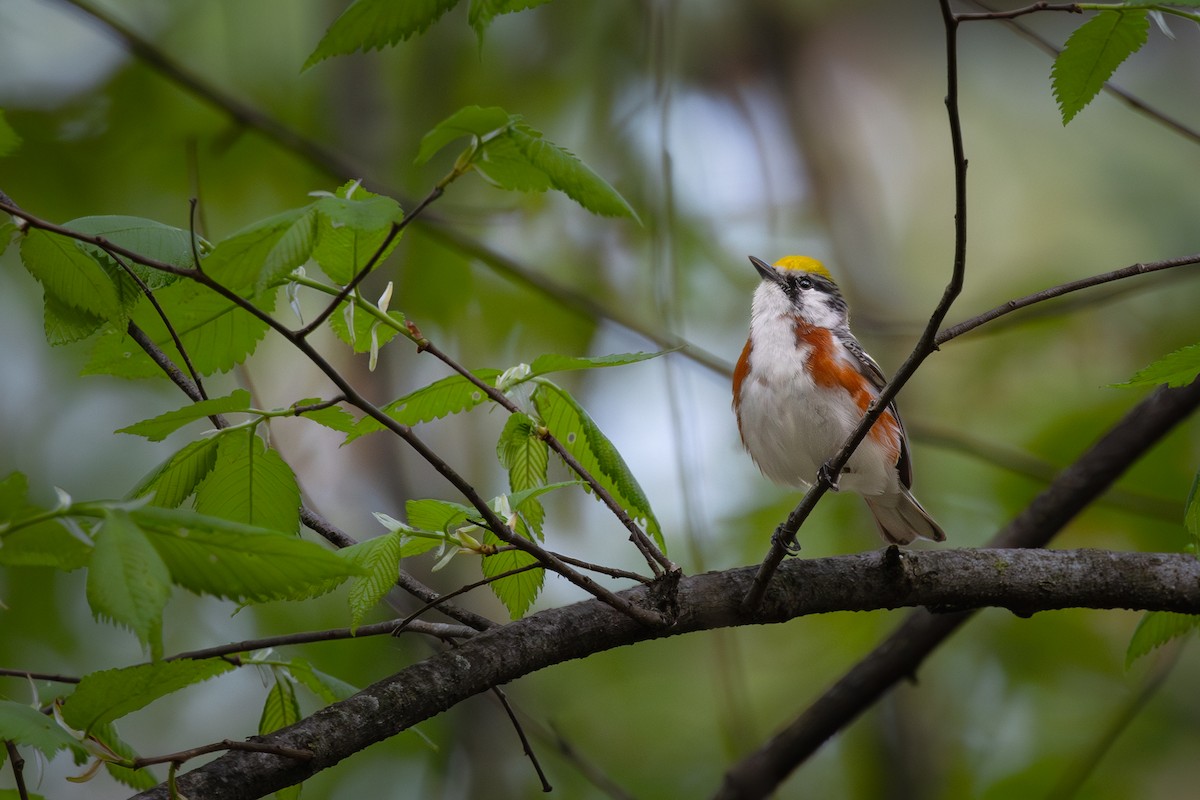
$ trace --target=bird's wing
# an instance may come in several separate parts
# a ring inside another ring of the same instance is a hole
[[[838,336],[846,349],[854,358],[853,363],[861,374],[879,391],[886,385],[887,380],[881,368],[852,335]],[[900,433],[900,452],[897,464],[901,484],[908,489],[912,486],[912,469],[908,438],[904,425],[894,401],[888,405],[888,410],[896,420]]]

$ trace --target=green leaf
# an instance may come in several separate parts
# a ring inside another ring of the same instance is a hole
[[[310,663],[302,659],[293,659],[283,667],[296,681],[302,684],[325,703],[329,704],[347,699],[358,692],[359,688],[339,679],[315,669]]]
[[[571,486],[587,486],[582,480],[571,480],[542,485],[521,491],[515,492],[505,495],[510,507],[516,507],[531,499],[537,498],[552,491]]]
[[[351,303],[345,300],[329,318],[330,327],[339,338],[353,348],[353,352],[360,353],[368,352],[372,345],[371,330],[376,329],[376,345],[381,347],[401,333],[397,328],[384,324],[373,315],[359,307],[355,307],[352,314],[346,313]],[[386,315],[402,327],[406,321],[404,315],[398,311],[389,311]],[[352,315],[353,333],[346,318]]]
[[[480,150],[473,163],[474,167],[492,183],[498,187],[506,190],[527,193],[543,192],[555,187],[549,176],[542,170],[533,165],[514,139],[511,130],[506,130],[504,135],[490,139]]]
[[[214,436],[193,441],[168,458],[143,479],[139,485],[129,494],[130,499],[150,495],[150,502],[158,507],[173,508],[180,506],[212,470],[216,463],[221,437],[228,434],[220,433]]]
[[[461,504],[433,499],[406,500],[406,514],[409,525],[417,529],[447,533],[463,524],[469,517],[473,517],[478,513],[476,509]]]
[[[373,267],[378,267],[399,242],[399,236],[393,233],[393,228],[403,217],[402,209],[394,199],[368,192],[354,184],[341,187],[337,195],[322,197],[313,205],[319,216],[317,245],[313,253],[314,259],[329,278],[340,285],[348,284],[378,254]]]
[[[154,787],[160,782],[151,771],[145,768],[135,770],[107,761],[104,767],[114,779],[138,791],[144,791]],[[90,736],[116,755],[131,761],[138,758],[137,752],[119,736],[114,725],[109,723],[92,727]]]
[[[252,429],[247,428],[233,434],[222,436],[215,465],[196,491],[195,508],[197,512],[255,526],[291,533],[299,531],[300,494],[293,472],[275,450],[268,448]]]
[[[253,351],[267,330],[267,324],[215,292],[191,282],[179,282],[156,292],[155,296],[182,340],[195,368],[203,375],[228,371],[241,362]],[[123,322],[118,328],[106,330],[94,348],[83,374],[109,374],[126,378],[165,377],[163,372],[127,333]],[[157,312],[148,301],[142,301],[133,310],[132,319],[177,365],[183,362],[169,333]],[[276,289],[252,299],[254,305],[266,313],[273,309]]]
[[[1137,372],[1126,382],[1112,385],[1116,388],[1151,387],[1164,383],[1173,388],[1178,388],[1192,383],[1200,373],[1200,343],[1186,346],[1164,356]]]
[[[169,435],[190,422],[218,414],[247,411],[251,406],[251,394],[243,389],[237,389],[228,396],[201,401],[118,430],[115,432],[143,436],[153,441],[161,441]]]
[[[661,351],[650,353],[641,352],[589,357],[578,357],[549,354],[538,356],[531,364],[530,378],[556,372],[575,370],[602,368],[632,364],[659,357],[669,351]]]
[[[0,700],[0,740],[12,741],[18,745],[32,747],[50,759],[61,749],[69,748],[77,754],[86,755],[86,751],[81,744],[50,715],[43,714],[31,706],[7,700]]]
[[[275,678],[272,688],[268,693],[260,719],[258,733],[263,736],[298,722],[302,717],[292,681],[279,670],[273,670]]]
[[[165,378],[166,376],[161,367],[148,357],[139,345],[128,335],[125,326],[107,326],[100,333],[90,351],[88,359],[82,370],[82,375],[109,375],[130,379]],[[47,339],[54,343],[47,330]],[[91,333],[85,333],[83,337],[75,337],[84,338]]]
[[[2,256],[11,242],[18,233],[18,228],[11,218],[7,218],[0,222],[0,256]]]
[[[46,296],[73,310],[83,312],[101,321],[123,317],[122,295],[115,281],[98,262],[81,250],[73,239],[34,229],[26,232],[20,250],[24,266],[42,285]]]
[[[537,410],[548,430],[634,519],[644,522],[647,531],[664,550],[665,545],[659,524],[643,491],[617,450],[575,399],[563,389],[544,379],[539,379],[533,398]]]
[[[21,144],[21,138],[8,122],[5,118],[3,109],[0,109],[0,157],[5,157],[12,154]]]
[[[105,320],[88,312],[74,308],[62,302],[55,296],[47,292],[44,296],[44,331],[47,342],[53,346],[59,346],[86,339],[105,326]]]
[[[171,590],[171,577],[165,564],[145,534],[125,511],[110,508],[94,537],[95,545],[88,569],[86,593],[89,605],[97,618],[109,620],[133,631],[156,659],[162,656],[162,615]]]
[[[83,233],[103,237],[111,243],[158,261],[164,262],[180,268],[193,268],[196,254],[203,256],[212,249],[209,243],[197,237],[194,253],[192,235],[187,231],[144,218],[120,215],[81,217],[66,223],[65,227]],[[177,281],[179,276],[126,260],[126,264],[152,289],[157,289]],[[79,247],[98,261],[108,263],[112,272],[120,269],[111,256],[97,246],[79,243]]]
[[[220,658],[200,660],[176,660],[94,672],[84,676],[62,707],[63,720],[73,728],[86,732],[146,706],[155,700],[197,683],[235,669],[234,665]]]
[[[536,599],[544,584],[545,574],[543,569],[538,568],[493,581],[489,585],[495,595],[505,606],[514,620],[522,617]],[[481,562],[481,568],[485,577],[493,577],[513,569],[536,563],[537,559],[525,551],[513,549],[500,552],[483,558]],[[501,547],[503,543],[488,531],[484,538],[484,542]]]
[[[28,485],[26,476],[18,472],[13,472],[0,481],[0,564],[15,566],[47,566],[67,571],[86,566],[91,557],[92,547],[80,538],[74,535],[58,520],[48,520],[22,527],[11,533],[2,530],[3,525],[19,522],[41,513],[44,510],[27,503]]]
[[[395,533],[389,533],[382,536],[375,537],[338,551],[338,555],[361,567],[366,574],[352,579],[349,591],[349,603],[351,614],[351,631],[356,630],[364,618],[383,598],[395,584],[398,576],[403,537]]]
[[[349,433],[354,430],[357,420],[348,412],[340,406],[334,405],[318,409],[302,411],[299,416],[312,420],[323,426],[342,433]],[[320,398],[309,398],[297,402],[293,407],[298,408],[320,404],[324,401]]]
[[[400,537],[401,542],[399,556],[401,560],[422,554],[436,547],[443,546],[446,542],[443,530],[436,532],[419,528],[398,521],[385,514],[377,512],[373,515],[391,533]],[[444,512],[432,508],[424,510],[417,505],[417,515],[437,513],[438,517],[427,516],[426,519],[439,519]],[[451,515],[457,516],[467,511],[467,507],[454,504],[445,504],[453,507]],[[443,501],[428,501],[437,505]],[[420,503],[423,501],[408,501],[412,503]]]
[[[310,208],[289,225],[278,238],[266,255],[256,283],[256,289],[260,293],[269,288],[272,284],[285,278],[310,259],[317,239],[318,216],[314,208]]]
[[[393,0],[356,0],[329,28],[315,50],[305,61],[303,69],[307,69],[328,57],[378,49],[393,45],[423,32],[448,10],[456,5],[459,0],[406,0],[400,3]]]
[[[461,109],[439,123],[422,138],[415,161],[419,165],[427,162],[431,157],[450,143],[465,136],[480,140],[515,123],[519,117],[509,115],[504,109],[497,107],[468,106]]]
[[[519,115],[509,115],[502,108],[471,106],[460,110],[439,124],[423,138],[416,161],[420,164],[451,142],[464,136],[472,137],[472,149],[468,150],[471,165],[502,189],[526,192],[539,192],[552,188],[563,192],[585,208],[597,214],[637,218],[633,210],[615,189],[568,151],[543,138],[543,134],[525,123]]]
[[[1127,57],[1141,48],[1147,40],[1149,24],[1147,13],[1143,8],[1100,12],[1078,28],[1068,39],[1063,49],[1056,59],[1051,72],[1053,92],[1060,108],[1064,125],[1068,124],[1074,116],[1091,102],[1116,69]]]
[[[509,135],[532,166],[545,173],[554,189],[561,191],[589,211],[604,216],[637,218],[636,214],[625,200],[613,187],[570,152],[543,138],[541,133],[524,124],[520,124],[510,129]]]
[[[469,23],[475,30],[481,43],[485,30],[495,17],[504,14],[530,9],[550,2],[550,0],[471,0],[468,18]]]
[[[411,426],[473,408],[488,399],[486,393],[462,375],[452,375],[402,397],[384,406],[381,410],[401,424]],[[354,432],[346,438],[347,443],[365,434],[384,429],[383,425],[371,417],[363,417],[357,425]],[[475,377],[491,385],[500,374],[498,370],[482,369],[471,372]]]
[[[251,224],[218,243],[203,263],[204,270],[221,284],[239,294],[249,294],[261,283],[269,265],[271,271],[287,273],[307,260],[307,255],[296,263],[299,253],[294,240],[290,245],[279,245],[298,222],[311,213],[311,205],[288,210]]]
[[[1200,616],[1162,611],[1152,611],[1145,614],[1135,630],[1127,649],[1126,664],[1127,669],[1138,659],[1160,646],[1174,639],[1189,633],[1200,625]]]
[[[500,437],[497,447],[497,454],[502,467],[508,471],[510,488],[516,492],[543,486],[547,479],[549,452],[547,443],[537,435],[537,423],[524,413],[510,416]],[[512,509],[523,514],[537,536],[541,538],[545,513],[540,503],[533,497],[518,502]]]
[[[145,506],[129,513],[147,534],[169,569],[174,582],[192,592],[212,595],[245,603],[285,599],[297,600],[320,595],[332,589],[349,577],[362,574],[362,569],[319,545],[290,535],[206,516],[187,510]]]
[[[92,548],[79,538],[73,535],[58,521],[45,521],[19,530],[4,536],[0,550],[0,564],[11,566],[35,566],[50,567],[64,571],[71,571],[86,566],[91,559]]]
[[[1191,536],[1194,544],[1200,549],[1200,472],[1196,473],[1186,501],[1184,519],[1185,527]]]

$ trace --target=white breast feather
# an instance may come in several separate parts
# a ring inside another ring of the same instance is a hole
[[[819,467],[836,452],[861,417],[846,393],[821,393],[802,369],[807,350],[798,349],[788,299],[778,287],[763,282],[755,292],[750,325],[754,344],[750,355],[751,369],[740,390],[741,430],[746,447],[764,474],[776,483],[801,489],[815,479]],[[868,436],[850,459],[848,472],[839,477],[840,488],[862,494],[873,495],[898,490],[897,470],[887,464],[880,446]]]

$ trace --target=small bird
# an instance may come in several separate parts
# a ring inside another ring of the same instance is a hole
[[[850,332],[847,305],[828,270],[817,259],[796,255],[783,257],[772,266],[751,255],[750,260],[763,279],[753,294],[749,336],[735,368],[733,379],[733,406],[743,444],[761,471],[774,483],[805,490],[856,427],[887,381],[881,370]],[[844,489],[863,495],[884,540],[905,545],[920,537],[943,542],[946,535],[910,492],[912,480],[909,446],[902,421],[893,402],[883,412],[832,484],[834,490]]]

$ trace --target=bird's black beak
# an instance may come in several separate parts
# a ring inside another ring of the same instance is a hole
[[[768,264],[762,260],[754,256],[749,256],[750,261],[763,279],[775,283],[781,283],[781,278],[778,272]]]

